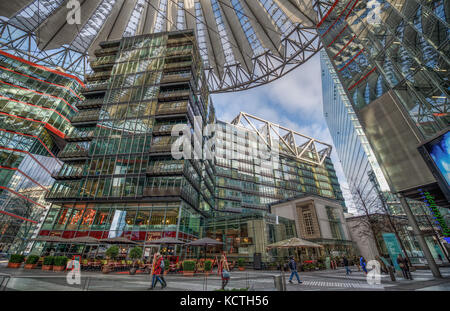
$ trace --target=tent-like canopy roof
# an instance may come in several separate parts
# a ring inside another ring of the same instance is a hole
[[[266,83],[276,79],[303,63],[315,54],[322,47],[315,27],[330,6],[330,1],[308,0],[77,0],[16,0],[0,2],[0,15],[8,18],[7,23],[15,26],[32,35],[36,42],[26,47],[31,50],[25,55],[34,55],[42,60],[51,55],[51,61],[65,70],[80,74],[86,65],[87,56],[92,55],[102,41],[121,39],[123,37],[161,32],[194,29],[203,61],[207,80],[212,93],[246,89]],[[17,47],[17,44],[8,43],[8,45]]]

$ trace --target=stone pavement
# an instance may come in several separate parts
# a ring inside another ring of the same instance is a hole
[[[85,290],[108,291],[146,291],[150,285],[150,278],[148,274],[141,274],[133,275],[112,273],[104,274],[97,272],[81,272],[81,285],[68,285],[65,272],[51,272],[38,270],[8,269],[5,264],[0,264],[0,275],[7,274],[11,276],[6,290],[12,290],[27,291],[31,290],[60,291],[80,291]],[[307,272],[299,273],[303,284],[297,284],[294,278],[294,284],[287,283],[287,291],[316,291],[321,290],[344,291],[362,291],[373,290],[377,291],[410,290],[431,290],[446,291],[450,290],[450,268],[440,268],[444,279],[434,279],[429,270],[419,270],[412,273],[414,280],[405,280],[398,277],[396,282],[391,282],[389,275],[381,275],[381,285],[369,285],[364,274],[360,272],[353,272],[350,276],[346,276],[344,269]],[[233,271],[227,288],[247,288],[260,291],[274,291],[274,275],[280,275],[280,271],[261,271],[248,270],[244,271]],[[189,291],[215,290],[220,288],[222,279],[215,273],[206,278],[202,275],[191,277],[185,277],[181,275],[170,275],[165,276],[168,286],[164,291],[170,290],[181,291],[191,290]],[[159,283],[154,292],[161,291]],[[286,283],[290,273],[285,273]]]

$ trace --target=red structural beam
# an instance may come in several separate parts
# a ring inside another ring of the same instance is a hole
[[[327,47],[330,47],[335,41],[335,39],[336,41],[348,26],[348,23],[337,35],[328,45]]]
[[[59,112],[54,109],[41,106],[40,106],[33,104],[29,103],[14,99],[0,95],[0,98],[2,98],[19,103],[26,105],[33,106],[41,109],[48,110],[52,111],[56,113],[68,122],[70,122],[68,118],[65,117]]]
[[[0,128],[0,131],[6,132],[14,134],[17,134],[23,136],[34,138],[38,140],[40,142],[53,158],[55,158],[61,165],[61,163],[56,157],[48,148],[42,141],[39,137],[32,135],[19,132],[3,129]]]
[[[3,169],[16,171],[20,173],[37,185],[43,189],[43,190],[48,191],[48,189],[44,187],[39,183],[28,175],[18,168],[14,168],[10,167],[0,166],[0,169]]]
[[[340,0],[336,0],[332,6],[326,14],[317,25],[317,27],[320,27],[325,20],[334,9],[339,1]]]
[[[45,206],[38,203],[23,195],[11,189],[6,187],[0,186],[0,189],[3,189],[12,193],[24,199],[45,209],[46,208]]]
[[[18,72],[11,69],[5,68],[7,67],[0,66],[0,69],[2,69],[13,73],[16,74],[41,82],[49,84],[57,87],[61,87],[69,91],[81,100],[81,98],[75,91],[70,88],[66,86],[57,84],[44,80]]]
[[[343,70],[351,63],[361,54],[364,49],[364,48],[362,49],[349,61],[343,66],[345,67],[343,67],[338,71],[341,72]]]
[[[334,59],[350,44],[356,37],[356,35],[354,35],[345,45],[333,58]]]
[[[9,116],[33,122],[44,124],[44,127],[56,134],[58,136],[62,138],[65,138],[65,134],[60,131],[50,124],[46,122],[29,118],[19,116],[10,114],[5,112],[1,112],[0,110],[0,114]]]
[[[341,12],[337,18],[333,23],[325,32],[322,36],[322,37],[326,35],[332,28],[341,17],[344,12],[345,12],[349,5],[353,0],[350,0],[347,4],[346,6]]]
[[[29,91],[37,94],[40,95],[57,99],[61,100],[67,104],[73,111],[78,111],[64,99],[53,95],[44,93],[34,90],[26,88],[16,85],[0,80],[0,84],[1,83],[17,88],[27,91]]]
[[[16,56],[0,50],[0,54],[16,60],[21,62],[27,64],[45,71],[51,72],[56,74],[70,78],[75,80],[79,83],[84,87],[85,87],[85,85],[78,77],[53,69],[47,67],[42,65],[39,65]]]
[[[50,174],[52,173],[38,160],[29,152],[24,150],[17,149],[0,146],[0,150],[6,150],[15,152],[26,153],[28,155],[39,165],[46,171]]]
[[[1,210],[0,209],[0,213],[3,214],[7,215],[8,216],[16,218],[29,222],[36,224],[39,222],[33,220],[22,217],[5,211]]]
[[[359,1],[360,0],[356,0],[355,2],[348,13],[345,18],[345,21],[349,16],[350,14],[353,10],[356,5]]]
[[[348,90],[350,91],[351,90],[359,84],[364,80],[371,74],[375,71],[377,67],[375,67],[371,70],[363,77],[358,81],[351,86]]]

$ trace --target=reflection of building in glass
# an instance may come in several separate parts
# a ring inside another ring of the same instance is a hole
[[[449,203],[443,199],[435,180],[416,147],[422,142],[449,125],[448,104],[449,96],[446,88],[450,66],[447,40],[449,15],[445,13],[445,5],[443,1],[430,1],[425,4],[417,1],[385,1],[379,5],[379,10],[374,12],[368,1],[355,1],[350,0],[335,2],[318,25],[318,30],[325,48],[326,53],[348,99],[351,104],[389,185],[392,191],[399,192],[412,199],[419,199],[418,189],[426,185],[428,190],[433,191],[443,207]],[[375,13],[377,18],[373,19]]]
[[[326,145],[319,147],[321,143],[312,139],[305,139],[303,146],[296,142],[292,149],[298,148],[301,157],[294,156],[273,130],[279,131],[281,137],[283,128],[277,125],[272,125],[270,122],[242,113],[235,120],[241,119],[231,124],[218,122],[216,133],[215,151],[216,159],[216,197],[218,210],[240,212],[252,212],[260,210],[267,211],[267,204],[284,199],[291,198],[303,193],[317,194],[326,197],[339,200],[345,209],[344,201],[338,180],[333,165],[329,156],[330,147]],[[322,147],[323,152],[318,155],[313,151]],[[272,140],[271,148],[266,144]],[[321,165],[314,164],[322,159]]]
[[[86,77],[88,84],[84,94],[86,100],[78,105],[80,112],[71,120],[75,130],[70,133],[67,145],[58,155],[64,163],[47,198],[53,205],[42,227],[40,235],[55,235],[69,238],[88,235],[99,239],[120,236],[146,242],[165,236],[177,237],[182,240],[190,240],[201,236],[205,214],[214,206],[214,186],[212,161],[174,159],[171,154],[172,143],[178,138],[170,136],[173,125],[185,124],[189,130],[193,130],[195,122],[204,124],[215,119],[213,109],[204,80],[201,62],[192,31],[124,38],[118,41],[104,42],[95,53],[97,57],[91,64],[95,72]]]
[[[0,250],[12,252],[20,252],[26,249],[28,240],[38,228],[47,211],[48,205],[44,198],[52,183],[51,173],[60,167],[61,163],[55,156],[63,145],[63,138],[72,130],[69,120],[76,112],[74,105],[79,99],[78,91],[82,83],[77,79],[64,73],[32,63],[0,51]]]
[[[144,242],[144,247],[150,247],[152,240],[168,236],[187,241],[206,236],[221,240],[226,244],[215,250],[226,250],[230,256],[248,257],[251,261],[254,254],[262,254],[264,262],[278,256],[274,250],[268,258],[266,245],[297,235],[293,220],[269,214],[268,204],[305,193],[321,195],[334,200],[342,209],[344,201],[332,162],[329,156],[330,146],[290,130],[282,136],[270,136],[269,131],[263,134],[264,129],[253,130],[235,120],[230,124],[216,120],[212,103],[209,97],[194,36],[191,30],[124,38],[119,41],[102,42],[91,65],[96,71],[85,79],[89,82],[83,93],[86,99],[76,105],[80,112],[71,118],[73,128],[66,137],[67,144],[58,156],[64,163],[59,172],[53,176],[56,180],[46,198],[53,203],[40,231],[41,236],[51,235],[66,238],[89,236],[99,239],[122,237]],[[177,137],[171,135],[174,125],[185,125],[193,139],[188,141],[195,154],[197,141],[206,150],[211,142],[215,154],[215,162],[204,152],[203,159],[176,159],[171,152]],[[69,255],[83,253],[102,254],[101,244],[92,246],[68,243],[55,244],[36,242],[33,253],[48,252],[51,246],[57,252]],[[201,133],[206,124],[216,124],[215,137],[209,141]],[[174,253],[191,255],[191,249],[183,249]],[[163,250],[172,255],[175,250],[171,247]],[[270,158],[261,157],[261,151]],[[255,152],[250,157],[249,148]]]
[[[322,51],[321,56],[323,103],[324,115],[345,175],[355,204],[362,204],[354,194],[359,191],[362,197],[366,197],[368,202],[372,202],[373,206],[371,213],[383,212],[383,203],[380,199],[381,191],[387,205],[393,214],[404,216],[404,212],[398,199],[392,192],[393,188],[387,181],[382,168],[374,150],[370,144],[364,128],[356,113],[340,79],[338,72],[326,52]],[[426,239],[436,240],[434,230],[439,231],[437,227],[432,224],[432,216],[421,202],[413,200],[408,201],[421,226],[427,235]],[[418,254],[416,248],[412,248],[411,257]],[[449,211],[443,211],[445,216]]]

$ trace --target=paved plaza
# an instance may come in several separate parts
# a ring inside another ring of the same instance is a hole
[[[65,272],[50,272],[38,270],[10,269],[4,264],[0,264],[0,275],[10,275],[7,287],[0,290],[13,291],[46,290],[55,291],[147,291],[150,285],[150,276],[146,274],[129,275],[125,273],[115,273],[103,274],[99,272],[82,272],[80,285],[68,285]],[[356,271],[349,276],[345,276],[345,269],[306,272],[299,273],[303,284],[298,284],[294,279],[294,284],[287,283],[286,291],[317,291],[322,290],[345,291],[366,291],[370,290],[381,291],[410,290],[450,290],[450,268],[440,268],[444,279],[434,279],[429,270],[418,270],[412,273],[414,280],[406,280],[398,276],[396,282],[392,282],[389,275],[381,275],[381,285],[368,285],[364,273]],[[248,270],[244,271],[233,271],[227,288],[249,288],[256,291],[271,291],[276,290],[274,281],[274,277],[282,273],[278,271],[263,271]],[[192,277],[170,274],[165,276],[168,286],[163,291],[201,291],[206,290],[211,291],[219,289],[221,285],[221,280],[217,273],[213,273],[206,278],[203,274]],[[161,291],[159,283],[154,291]],[[285,274],[287,282],[289,274]]]

